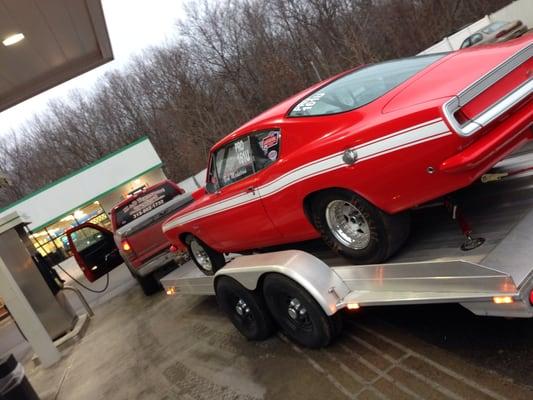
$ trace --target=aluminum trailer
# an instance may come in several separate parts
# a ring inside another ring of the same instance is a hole
[[[458,303],[478,315],[533,318],[533,168],[533,145],[529,145],[501,162],[483,179],[489,182],[472,185],[457,194],[456,199],[473,230],[473,236],[485,238],[483,245],[468,251],[461,250],[461,245],[465,238],[457,223],[442,205],[425,206],[413,211],[413,226],[410,238],[400,252],[386,263],[370,265],[354,265],[324,249],[312,250],[313,254],[300,250],[288,250],[241,256],[235,258],[213,276],[205,276],[190,262],[163,278],[161,282],[169,295],[178,293],[202,295],[216,295],[220,305],[241,333],[250,339],[263,339],[273,332],[274,326],[278,325],[290,339],[309,347],[321,347],[327,345],[340,331],[339,311],[346,308],[351,309],[372,306],[411,304]]]

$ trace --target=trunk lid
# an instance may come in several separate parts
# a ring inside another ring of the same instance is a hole
[[[449,98],[457,95],[504,62],[532,42],[533,35],[525,35],[527,36],[501,44],[468,48],[451,54],[432,65],[401,88],[383,108],[384,113],[391,112],[414,105],[441,98]],[[471,118],[514,87],[528,79],[526,72],[527,68],[531,69],[531,60],[522,68],[506,77],[502,83],[490,87],[483,96],[477,96],[471,104],[463,110],[465,118]]]

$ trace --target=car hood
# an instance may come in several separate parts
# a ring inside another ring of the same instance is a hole
[[[502,44],[482,46],[464,49],[450,54],[446,56],[422,71],[400,88],[381,110],[385,113],[391,112],[415,105],[443,98],[448,98],[456,95],[524,47],[533,40],[533,34]]]

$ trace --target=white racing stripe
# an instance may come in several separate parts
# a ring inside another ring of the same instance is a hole
[[[299,182],[346,166],[342,159],[343,152],[339,152],[301,166],[256,189],[259,195],[252,193],[242,193],[210,205],[205,206],[197,210],[192,211],[169,222],[162,227],[165,232],[177,226],[211,215],[237,207],[275,194]],[[432,140],[438,139],[452,134],[444,122],[440,118],[405,129],[357,146],[352,149],[357,151],[357,163],[358,163],[402,149]]]

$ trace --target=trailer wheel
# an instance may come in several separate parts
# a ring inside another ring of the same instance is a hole
[[[223,254],[216,251],[197,238],[191,235],[186,237],[185,242],[187,245],[190,257],[197,266],[204,274],[209,276],[214,275],[216,271],[217,271],[225,265],[225,259]]]
[[[277,274],[266,275],[263,285],[263,291],[268,308],[285,335],[295,342],[303,346],[311,348],[320,348],[328,346],[333,339],[339,334],[342,327],[340,317],[336,316],[328,317],[318,303],[307,291],[294,281],[284,276]]]
[[[353,260],[359,264],[370,264],[383,262],[399,249],[408,237],[410,226],[410,218],[408,213],[402,213],[394,215],[390,215],[380,210],[361,197],[352,192],[341,190],[333,190],[317,195],[312,204],[312,210],[313,222],[326,244],[337,253]]]
[[[275,329],[274,324],[262,297],[262,296],[247,289],[234,279],[224,276],[217,279],[215,288],[217,301],[220,307],[229,318],[238,331],[249,340],[257,341],[266,339],[274,333]]]

